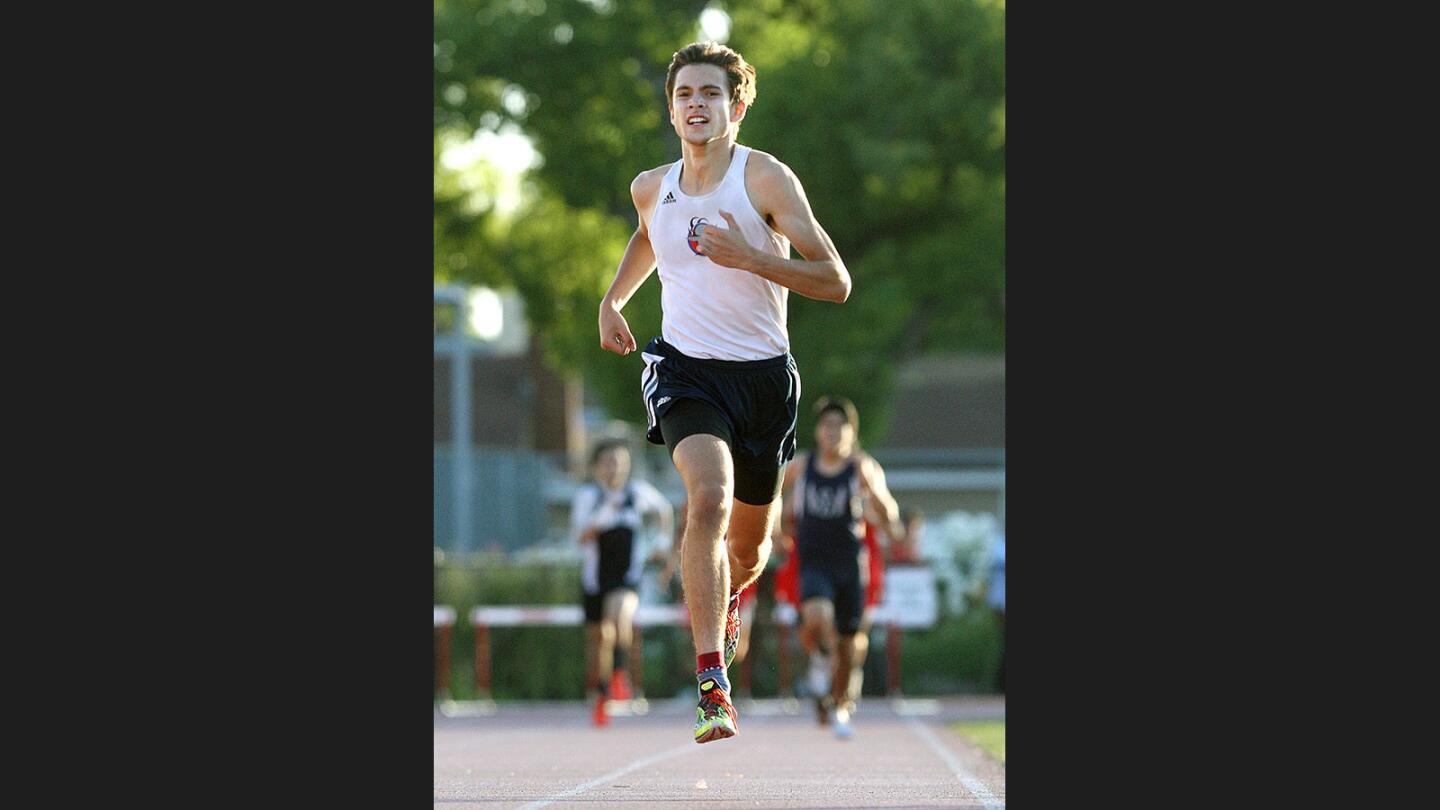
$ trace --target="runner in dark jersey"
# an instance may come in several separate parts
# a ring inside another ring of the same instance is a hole
[[[822,724],[833,720],[837,737],[851,737],[850,715],[854,705],[848,693],[856,640],[865,604],[866,574],[860,565],[866,504],[887,525],[887,536],[898,541],[904,538],[898,507],[886,486],[882,467],[857,445],[858,414],[850,400],[840,397],[825,397],[817,405],[816,452],[798,455],[787,469],[783,484],[787,507],[783,513],[787,533],[793,535],[800,566],[801,630],[802,644],[814,653],[811,660],[811,687]]]
[[[673,513],[669,502],[647,481],[630,479],[630,454],[623,442],[609,441],[598,444],[591,459],[595,478],[578,489],[572,506],[571,534],[582,550],[581,593],[585,619],[587,656],[586,679],[588,698],[594,705],[593,721],[597,725],[607,724],[606,702],[610,699],[626,700],[632,691],[626,674],[625,659],[633,644],[633,617],[638,604],[637,588],[645,557],[641,534],[646,516],[657,518],[662,537],[672,534]]]

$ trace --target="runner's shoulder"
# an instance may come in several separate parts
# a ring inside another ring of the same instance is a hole
[[[878,462],[866,451],[856,448],[853,452],[855,459],[856,466],[863,471],[868,472],[878,467]]]
[[[659,190],[661,183],[671,164],[665,164],[652,169],[640,172],[633,180],[630,187],[632,198],[638,208],[645,210],[651,207]]]
[[[752,149],[745,171],[745,184],[758,211],[768,215],[804,197],[799,180],[790,167],[771,154]]]
[[[747,184],[752,186],[757,183],[770,184],[789,183],[795,176],[789,166],[771,154],[752,148],[746,167],[746,176]]]

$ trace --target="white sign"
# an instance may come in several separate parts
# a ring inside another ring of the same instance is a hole
[[[910,565],[892,564],[886,568],[884,584],[884,600],[873,620],[878,624],[893,624],[906,629],[932,628],[938,620],[938,597],[934,572],[928,565]]]

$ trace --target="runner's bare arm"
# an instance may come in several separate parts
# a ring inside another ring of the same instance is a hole
[[[863,499],[863,519],[871,525],[876,527],[879,531],[878,535],[882,548],[887,547],[891,541],[889,532],[886,527],[890,524],[885,519],[883,512],[878,506],[876,498],[866,495]]]
[[[892,541],[903,542],[905,535],[905,529],[899,519],[900,511],[897,503],[887,486],[884,472],[879,463],[867,454],[862,454],[857,469],[858,475],[862,489],[866,492],[875,510],[884,520],[883,526]]]
[[[786,552],[790,551],[790,541],[794,538],[796,530],[796,521],[793,509],[787,503],[791,497],[795,497],[792,490],[799,475],[800,471],[804,469],[806,461],[806,454],[801,453],[796,455],[786,467],[782,481],[780,500],[780,519],[775,522],[775,532]]]
[[[700,239],[701,252],[719,264],[751,272],[807,297],[840,303],[847,299],[851,290],[851,277],[831,239],[815,218],[799,180],[787,166],[766,153],[754,151],[746,167],[746,186],[756,210],[778,232],[788,238],[802,259],[786,259],[752,248],[739,234],[738,226],[730,212],[720,211],[729,228],[706,228]]]
[[[638,224],[620,261],[616,275],[600,304],[598,324],[600,347],[624,356],[637,348],[635,340],[621,311],[641,285],[646,281],[656,266],[655,254],[648,235],[648,214],[652,208],[663,174],[652,170],[639,174],[631,184],[632,199],[638,212]]]
[[[575,499],[572,503],[571,518],[570,522],[572,539],[579,544],[595,541],[598,536],[598,528],[590,523],[586,518],[593,512],[595,505],[595,500],[587,489],[582,489],[577,494]]]

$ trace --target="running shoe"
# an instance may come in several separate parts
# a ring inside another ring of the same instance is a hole
[[[697,710],[697,722],[694,730],[695,742],[700,743],[731,737],[738,733],[736,712],[727,695],[713,679],[707,679],[700,684],[700,695]]]
[[[596,696],[592,717],[593,724],[597,727],[603,727],[609,725],[610,721],[606,706],[606,696],[602,694]]]
[[[740,599],[740,591],[731,596],[727,609],[724,638],[724,661],[727,668],[731,665],[736,654],[739,642],[741,621],[739,605]]]
[[[837,706],[834,712],[833,720],[834,732],[837,738],[843,740],[847,740],[853,737],[853,729],[850,719],[850,707],[847,705]]]

